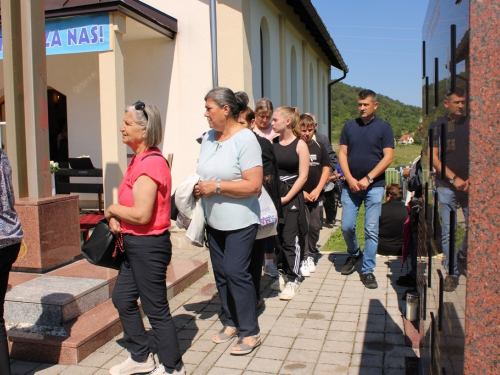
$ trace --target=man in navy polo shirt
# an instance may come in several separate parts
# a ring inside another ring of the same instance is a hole
[[[357,260],[364,259],[361,271],[361,280],[367,288],[374,289],[378,287],[373,271],[376,265],[375,259],[378,245],[379,221],[385,185],[385,170],[393,162],[394,138],[391,125],[375,116],[375,112],[378,106],[376,95],[372,90],[363,90],[358,95],[358,108],[360,117],[346,122],[341,133],[339,155],[339,163],[345,177],[341,198],[343,208],[341,222],[342,232],[347,245],[349,256],[341,270],[341,274],[348,275],[354,272]],[[365,208],[365,241],[364,252],[360,249],[356,233],[356,221],[360,206],[364,202]]]

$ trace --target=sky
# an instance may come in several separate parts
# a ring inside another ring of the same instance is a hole
[[[421,51],[422,39],[422,28],[428,4],[428,0],[311,0],[318,12],[349,69],[347,76],[342,82],[351,85],[370,89],[378,93],[400,101],[404,103],[421,107],[422,63]],[[342,78],[342,72],[332,68],[332,79]]]

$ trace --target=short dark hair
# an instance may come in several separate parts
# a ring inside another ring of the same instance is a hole
[[[460,87],[456,87],[455,90],[448,90],[446,94],[446,100],[450,100],[452,95],[456,95],[456,96],[461,98],[465,98],[466,94],[464,89]]]
[[[371,97],[373,102],[376,102],[377,100],[377,96],[375,92],[371,90],[367,89],[363,89],[365,90],[360,91],[358,95],[358,98],[363,100],[369,97]]]
[[[399,184],[393,183],[386,186],[386,197],[390,196],[392,200],[393,199],[401,201],[403,196],[403,191],[402,187]]]
[[[240,112],[240,116],[244,116],[246,122],[250,124],[253,121],[251,120],[255,120],[255,116],[254,111],[249,107],[247,107]]]

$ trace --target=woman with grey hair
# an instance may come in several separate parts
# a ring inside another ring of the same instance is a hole
[[[113,293],[112,300],[119,313],[124,332],[124,343],[131,356],[123,362],[110,368],[110,375],[126,375],[150,372],[155,375],[168,374],[185,374],[174,323],[171,316],[167,299],[166,280],[167,267],[171,260],[172,250],[169,231],[170,223],[170,214],[171,178],[170,169],[158,146],[162,140],[162,131],[161,116],[157,107],[139,101],[127,108],[120,130],[122,134],[122,141],[132,149],[134,153],[118,191],[119,203],[108,207],[104,215],[109,222],[111,231],[118,236],[123,236],[123,243],[126,257],[121,266]],[[153,356],[149,349],[148,340],[137,301],[140,298],[144,313],[148,318],[153,330],[160,363],[156,368]]]
[[[211,259],[218,291],[226,317],[226,325],[213,337],[213,341],[218,344],[230,341],[235,336],[239,336],[237,343],[231,349],[230,353],[234,355],[243,355],[249,353],[261,343],[257,318],[257,300],[249,268],[252,251],[260,220],[260,209],[258,198],[262,186],[263,174],[261,150],[254,134],[242,124],[238,122],[239,113],[247,107],[248,97],[240,93],[234,94],[229,88],[217,87],[210,91],[205,98],[206,117],[214,126],[203,138],[197,171],[201,178],[192,193],[203,200],[207,225],[207,234]]]

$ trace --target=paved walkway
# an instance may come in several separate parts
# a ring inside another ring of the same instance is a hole
[[[322,253],[315,272],[303,282],[296,297],[290,302],[279,300],[276,292],[269,289],[273,279],[263,276],[262,287],[265,307],[261,309],[259,319],[263,344],[250,355],[238,357],[228,354],[233,342],[217,345],[211,340],[214,333],[222,327],[219,317],[221,310],[220,301],[217,296],[212,271],[171,300],[170,304],[188,374],[210,375],[291,374],[404,374],[405,357],[415,357],[416,353],[405,344],[400,306],[403,302],[401,297],[405,289],[395,286],[394,281],[402,274],[399,258],[377,257],[377,266],[375,272],[379,286],[376,290],[365,289],[360,280],[359,269],[352,275],[342,276],[339,271],[346,258],[346,253]],[[121,334],[75,366],[66,366],[17,361],[12,362],[13,374],[64,375],[96,374],[101,375],[109,374],[108,369],[126,358],[128,354],[121,344]],[[176,258],[197,259],[209,259],[208,250],[174,250]],[[321,233],[320,244],[324,244],[333,230],[324,228]]]

